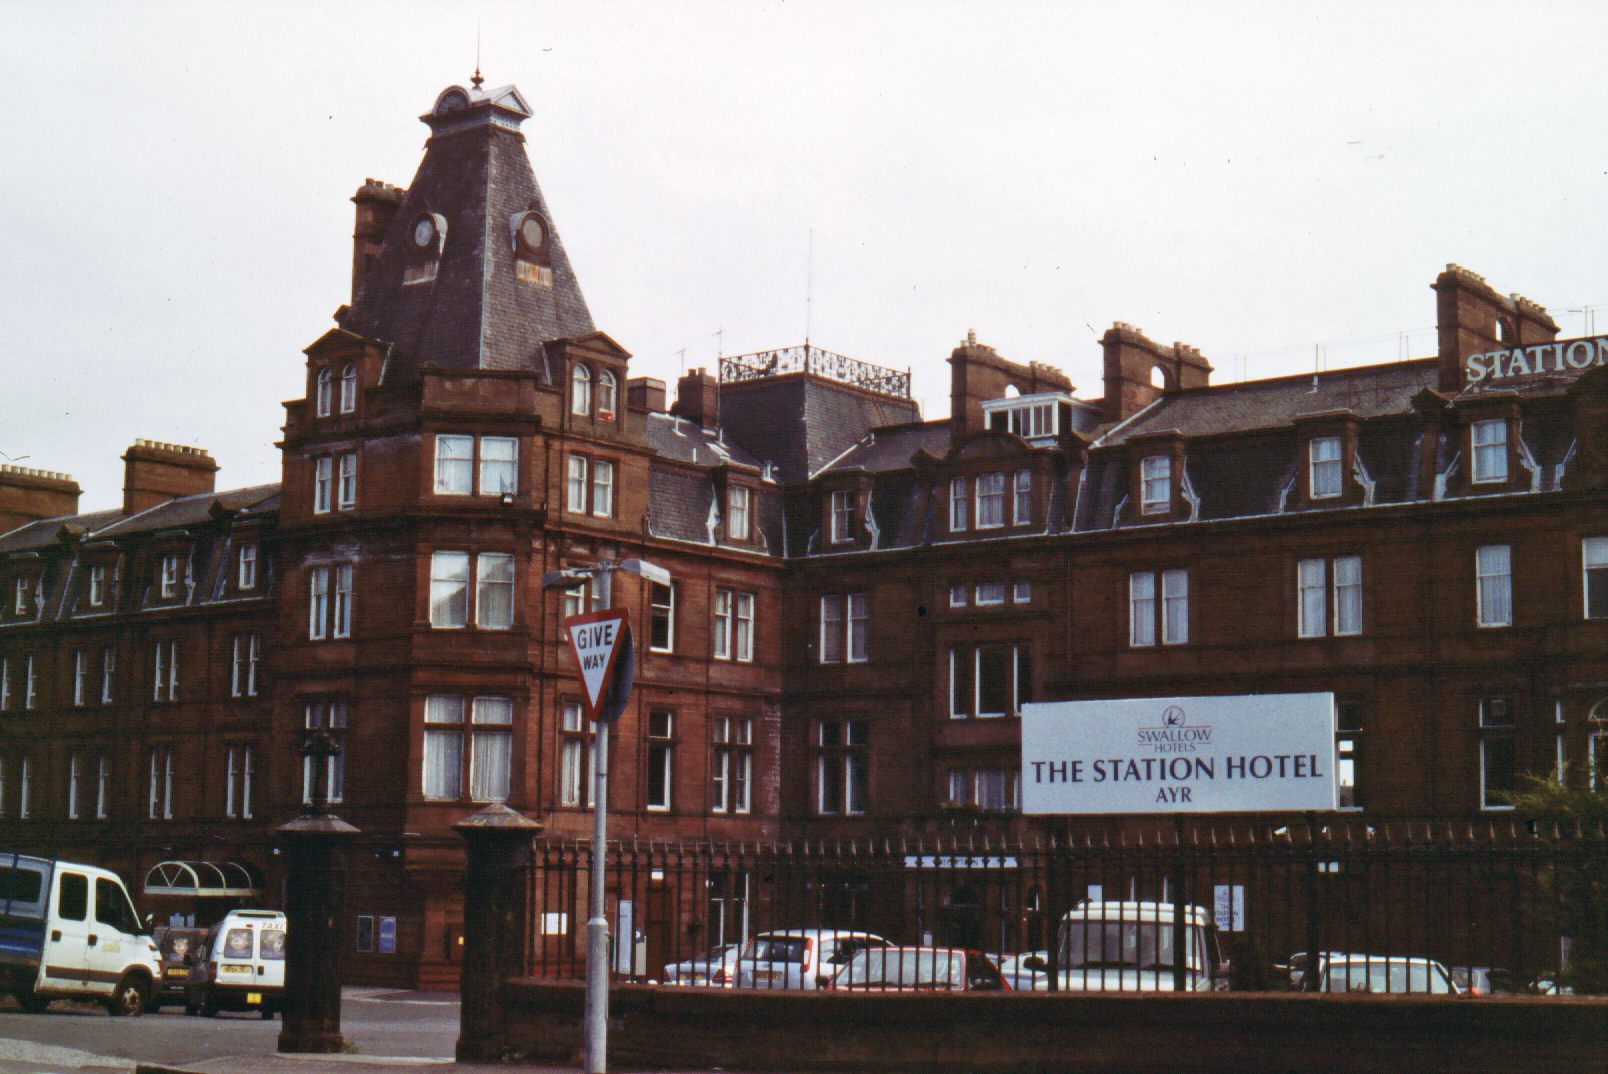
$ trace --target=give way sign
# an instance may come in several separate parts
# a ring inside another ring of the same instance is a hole
[[[593,720],[610,719],[617,713],[605,710],[622,706],[630,688],[632,658],[627,609],[617,608],[571,616],[563,620],[563,626],[579,669],[588,717]]]

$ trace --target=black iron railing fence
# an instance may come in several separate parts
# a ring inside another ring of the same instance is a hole
[[[1600,957],[1608,932],[1608,842],[1602,831],[1526,824],[1377,824],[1315,820],[1022,841],[875,839],[775,844],[611,842],[606,907],[614,940],[611,969],[618,979],[647,982],[810,988],[827,984],[858,948],[879,943],[984,952],[1016,988],[1128,990],[1190,988],[1441,991],[1440,967],[1483,990],[1545,989],[1576,956]],[[532,976],[583,977],[590,849],[587,840],[538,840],[532,861],[526,968]],[[734,960],[732,947],[778,931],[809,943],[771,944],[764,960]],[[942,987],[923,969],[914,981],[892,976],[887,987]],[[989,986],[974,971],[952,987]],[[869,935],[842,937],[807,930],[835,930]]]

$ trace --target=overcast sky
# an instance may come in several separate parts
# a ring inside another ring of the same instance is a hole
[[[0,1],[0,187],[7,201],[0,281],[0,459],[75,475],[86,511],[120,502],[121,453],[137,436],[202,445],[220,462],[220,488],[278,480],[282,402],[302,394],[302,354],[349,295],[351,194],[366,175],[408,184],[428,132],[417,120],[441,89],[472,74],[478,19],[487,84],[517,83],[536,112],[524,126],[531,158],[597,324],[633,353],[632,373],[674,380],[682,366],[803,340],[878,364],[910,368],[926,417],[947,414],[948,354],[969,328],[1009,359],[1059,364],[1088,398],[1101,394],[1098,335],[1115,319],[1201,347],[1223,381],[1311,370],[1319,343],[1330,367],[1434,352],[1433,277],[1452,260],[1549,307],[1568,336],[1586,334],[1590,305],[1608,330],[1608,143],[1600,129],[1608,116],[1608,4],[1155,4],[806,2],[161,4]]]

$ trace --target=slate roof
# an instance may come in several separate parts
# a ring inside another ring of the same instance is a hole
[[[646,433],[649,446],[659,457],[705,466],[713,466],[731,462],[761,470],[764,464],[747,451],[729,440],[722,441],[715,433],[700,428],[696,423],[657,412],[646,414]]]
[[[1411,413],[1411,399],[1424,388],[1435,388],[1438,380],[1437,359],[1424,359],[1385,365],[1342,369],[1315,374],[1183,391],[1164,396],[1126,422],[1117,425],[1096,443],[1100,446],[1121,444],[1146,435],[1175,430],[1190,439],[1287,426],[1300,416],[1338,410],[1350,410],[1363,420],[1395,414]]]
[[[715,545],[778,556],[783,554],[784,526],[781,488],[764,486],[755,498],[752,524],[759,539],[756,544],[726,542],[718,524],[712,537],[710,523],[716,507],[715,487],[708,471],[679,466],[654,464],[650,465],[648,528],[653,537],[711,546]]]
[[[538,185],[517,126],[528,113],[513,87],[479,93],[466,109],[423,117],[434,132],[377,256],[340,321],[341,328],[394,345],[389,374],[406,379],[426,364],[458,369],[546,370],[542,344],[556,339],[578,337],[596,330],[557,229]],[[529,209],[542,214],[548,236],[540,262],[551,269],[551,286],[517,279],[512,220]],[[404,285],[403,271],[419,257],[412,237],[415,225],[423,213],[438,213],[448,223],[435,280]]]
[[[919,419],[918,409],[912,400],[879,394],[839,384],[808,374],[790,374],[722,385],[721,420],[729,440],[739,443],[757,458],[776,464],[781,481],[792,482],[804,481],[875,428],[903,424]]]
[[[922,450],[940,456],[949,450],[951,425],[946,419],[921,424],[875,429],[823,470],[828,473],[855,470],[878,473],[909,468],[913,455]]]
[[[143,511],[128,515],[117,509],[35,520],[0,536],[0,554],[31,550],[52,546],[64,525],[80,532],[84,540],[109,539],[137,534],[182,528],[206,522],[214,504],[245,516],[274,514],[278,510],[280,485],[275,483],[219,492],[201,493],[169,500]]]

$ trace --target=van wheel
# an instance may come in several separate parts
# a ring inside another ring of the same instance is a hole
[[[204,1017],[212,1018],[216,1017],[220,1010],[220,1006],[216,997],[209,993],[201,999],[200,1012]]]
[[[14,994],[22,1010],[27,1013],[38,1014],[46,1011],[51,1001],[49,998],[38,994],[30,987],[26,987],[19,990]]]
[[[265,1006],[260,1010],[260,1017],[264,1020],[272,1020],[276,1013],[273,1007]]]
[[[122,1016],[137,1017],[145,1012],[147,1001],[147,987],[140,978],[133,975],[126,975],[118,984],[108,1003],[108,1010],[111,1016],[118,1017]]]

